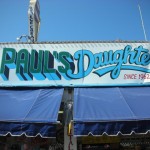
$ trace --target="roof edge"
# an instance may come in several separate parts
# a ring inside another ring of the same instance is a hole
[[[0,44],[68,44],[83,43],[150,43],[150,41],[141,41],[127,40],[115,40],[113,41],[49,41],[35,42],[34,43],[30,42],[0,42]]]

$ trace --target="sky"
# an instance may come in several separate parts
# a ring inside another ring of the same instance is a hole
[[[127,40],[138,41],[140,40],[145,41],[141,20],[138,5],[139,3],[141,9],[146,33],[148,41],[150,41],[150,0],[39,0],[40,6],[40,10],[41,24],[39,33],[38,42],[53,41],[92,41]],[[28,14],[29,0],[0,0],[0,42],[17,42],[16,38],[22,35],[28,35]]]

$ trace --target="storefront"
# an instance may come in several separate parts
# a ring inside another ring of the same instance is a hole
[[[150,77],[150,56],[149,52],[150,46],[150,42],[113,42],[71,42],[29,43],[1,43],[0,46],[0,132],[0,145],[9,149],[13,149],[13,146],[19,149],[29,149],[29,145],[34,145],[34,149],[60,149],[64,146],[64,150],[71,149],[130,149],[138,149],[144,147],[148,149],[149,145],[150,115],[149,111],[150,97],[149,91]]]

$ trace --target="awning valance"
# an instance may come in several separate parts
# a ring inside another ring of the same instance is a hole
[[[149,109],[150,107],[150,87],[114,87],[110,88],[75,88],[74,93],[74,131],[76,136],[85,136],[90,134],[97,135],[101,135],[105,134],[110,135],[127,134],[138,133],[147,133],[150,129],[150,113]]]
[[[63,89],[53,88],[55,89],[33,89],[23,90],[25,89],[17,90],[12,90],[0,89],[0,135],[3,136],[9,134],[16,136],[20,136],[20,135],[24,134],[27,136],[35,136],[39,135],[43,137],[55,137],[55,125],[57,122],[58,113],[60,106],[63,93]]]

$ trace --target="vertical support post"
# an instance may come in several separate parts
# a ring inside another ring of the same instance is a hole
[[[77,150],[77,138],[73,136],[74,128],[72,128],[72,135],[68,135],[68,129],[66,125],[64,128],[64,150]]]

